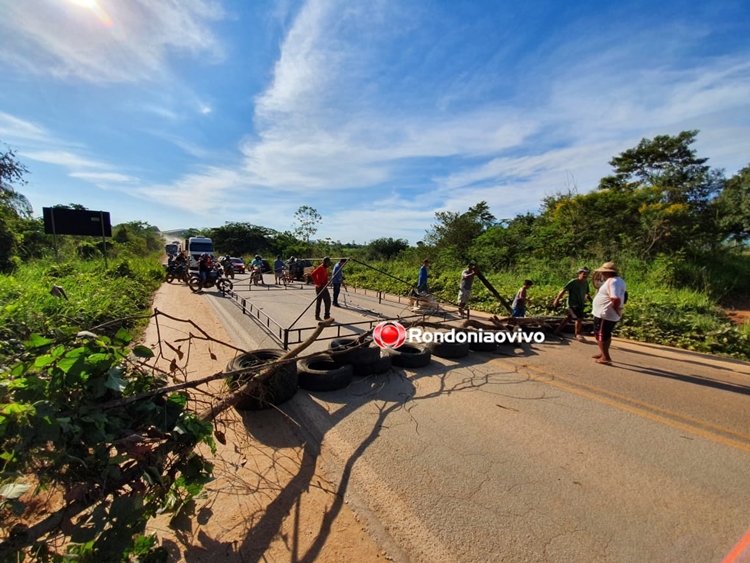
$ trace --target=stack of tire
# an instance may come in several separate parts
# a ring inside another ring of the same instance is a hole
[[[248,394],[243,394],[240,400],[234,407],[239,410],[259,410],[282,404],[294,396],[298,388],[299,380],[296,362],[288,362],[278,367],[275,372],[252,392]],[[227,364],[225,372],[230,373],[249,368],[258,367],[245,376],[230,375],[226,381],[230,391],[235,391],[241,387],[245,381],[263,369],[264,364],[278,360],[286,353],[282,350],[268,349],[263,349],[244,353],[236,357]]]
[[[356,338],[342,338],[331,341],[328,348],[329,354],[321,355],[304,359],[298,362],[299,384],[301,388],[313,391],[331,391],[343,388],[349,385],[354,377],[363,377],[385,373],[391,366],[390,357],[381,355],[381,348],[372,345],[372,339],[368,339],[361,343]]]

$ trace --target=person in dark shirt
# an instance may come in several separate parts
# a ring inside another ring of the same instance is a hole
[[[582,322],[585,317],[584,311],[587,301],[591,301],[588,279],[590,272],[589,268],[585,266],[577,270],[577,277],[569,281],[561,290],[553,302],[554,309],[558,307],[561,299],[566,292],[568,293],[568,306],[565,317],[556,330],[555,334],[559,335],[564,328],[571,320],[575,320],[575,336],[578,341],[585,342],[585,338],[581,333]]]
[[[333,287],[333,307],[340,307],[340,304],[338,303],[338,299],[342,285],[344,280],[343,273],[343,267],[346,263],[347,260],[345,258],[341,258],[338,263],[334,266],[332,275],[331,280],[331,284]]]

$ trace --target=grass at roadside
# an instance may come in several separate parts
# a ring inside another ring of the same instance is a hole
[[[64,262],[60,265],[47,261],[35,261],[22,265],[13,275],[0,275],[0,364],[4,358],[21,350],[23,337],[30,333],[50,335],[62,327],[90,328],[108,322],[148,313],[153,293],[164,280],[164,269],[155,255],[149,258],[133,258],[119,260],[106,269],[102,260]],[[119,327],[133,329],[146,324],[130,318],[110,327],[109,332],[115,333]],[[69,299],[57,298],[49,293],[53,285],[61,286]]]

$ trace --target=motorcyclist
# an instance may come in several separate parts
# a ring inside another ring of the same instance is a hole
[[[263,269],[263,263],[262,256],[258,255],[255,255],[254,259],[251,263],[251,269],[253,272],[253,276],[258,276],[258,279],[263,285],[264,283],[262,275]]]
[[[291,256],[288,262],[288,268],[291,279],[297,279],[297,259],[293,256]]]

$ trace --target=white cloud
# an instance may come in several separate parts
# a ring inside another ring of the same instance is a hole
[[[100,18],[101,14],[73,3],[59,0],[38,0],[33,7],[25,2],[5,1],[0,22],[0,32],[6,44],[14,47],[0,49],[0,59],[30,73],[50,74],[59,78],[76,78],[95,83],[128,82],[146,79],[162,79],[168,70],[167,60],[171,52],[183,52],[193,55],[201,55],[204,60],[218,60],[223,57],[222,47],[207,25],[223,17],[223,11],[218,3],[207,0],[182,0],[178,2],[153,2],[146,0],[97,0],[102,12],[107,14],[112,23],[108,27]]]
[[[138,178],[114,172],[103,172],[99,173],[91,172],[74,172],[69,174],[71,177],[85,180],[96,184],[119,183],[129,183],[136,182]]]
[[[0,137],[14,141],[18,140],[29,141],[42,141],[49,138],[49,132],[42,127],[21,119],[15,117],[0,111]]]
[[[89,159],[65,150],[43,150],[41,151],[23,151],[23,155],[30,159],[51,164],[59,165],[70,169],[93,168],[99,169],[108,167],[105,164]]]

